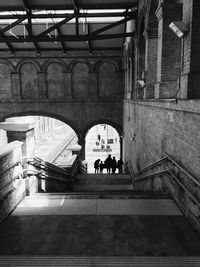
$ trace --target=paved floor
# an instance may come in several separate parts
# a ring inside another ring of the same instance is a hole
[[[44,215],[181,215],[180,211],[175,204],[171,199],[66,199],[64,195],[59,195],[52,198],[51,196],[35,197],[27,197],[18,205],[17,209],[13,212],[12,216]]]
[[[184,216],[182,216],[172,201],[168,199],[92,199],[67,199],[62,195],[54,195],[50,197],[39,197],[37,201],[32,198],[28,198],[18,206],[16,210],[5,222],[0,225],[0,255],[72,255],[87,256],[91,255],[96,256],[117,256],[121,255],[126,256],[191,256],[200,255],[200,240],[197,234],[192,228]]]
[[[0,254],[49,255],[77,255],[114,256],[121,255],[125,256],[129,255],[136,256],[177,256],[200,255],[200,241],[185,218],[181,216],[121,216],[75,216],[56,215],[52,216],[10,216],[7,221],[0,226],[0,234],[1,238],[0,247]]]

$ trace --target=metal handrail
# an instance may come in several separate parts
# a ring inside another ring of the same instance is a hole
[[[135,182],[139,182],[143,180],[145,180],[154,176],[161,175],[168,172],[168,170],[164,170],[160,171],[147,175],[140,178],[136,180],[135,181]]]
[[[142,173],[148,169],[149,169],[155,166],[156,165],[157,165],[162,162],[166,160],[167,160],[168,157],[166,156],[162,158],[149,165],[148,165],[141,170],[136,173],[135,176],[136,176]]]
[[[200,209],[200,202],[186,187],[176,176],[171,170],[167,169],[168,170],[165,170],[155,173],[142,177],[141,178],[137,180],[135,179],[135,181],[135,182],[139,182],[142,180],[144,180],[152,177],[156,175],[162,174],[167,172],[168,173],[172,176],[177,183],[185,190],[190,197],[197,205]],[[167,156],[157,161],[150,165],[149,165],[137,173],[135,174],[135,178],[136,178],[136,176],[143,172],[151,167],[155,166],[158,163],[167,159],[169,161],[170,161],[179,169],[190,179],[196,184],[199,186],[200,186],[200,183],[190,174],[179,164],[170,156],[165,152]]]
[[[169,169],[168,172],[180,186],[184,189],[193,200],[198,206],[200,209],[200,201],[198,201],[196,197],[193,196],[193,195],[183,184]]]
[[[200,182],[197,181],[196,178],[195,178],[187,171],[179,164],[170,156],[167,154],[167,152],[163,152],[166,153],[167,157],[170,161],[172,161],[175,166],[176,166],[189,178],[200,187]]]

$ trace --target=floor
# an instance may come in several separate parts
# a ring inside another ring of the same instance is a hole
[[[85,202],[79,199],[65,199],[63,196],[55,197],[48,197],[46,204],[41,200],[37,202],[26,200],[19,205],[15,212],[0,226],[0,255],[12,254],[17,255],[72,255],[87,256],[91,255],[96,256],[117,256],[121,255],[126,256],[191,256],[200,255],[200,240],[196,233],[191,227],[186,218],[181,215],[174,203],[167,199],[163,199],[159,204],[156,200],[145,199],[147,200],[130,199],[117,201],[110,199],[103,199],[96,200],[90,199]],[[78,215],[74,213],[80,212],[80,210],[85,211]],[[104,211],[100,216],[100,212]]]

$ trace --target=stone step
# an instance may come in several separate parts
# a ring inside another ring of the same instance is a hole
[[[77,176],[77,179],[89,179],[87,178],[97,179],[101,178],[102,179],[108,179],[113,178],[118,179],[129,178],[130,180],[130,175],[126,174],[90,174],[86,173],[88,174],[82,174]]]
[[[101,177],[99,178],[95,178],[95,180],[92,176],[91,178],[89,177],[90,178],[80,179],[78,178],[76,179],[74,184],[87,185],[95,185],[93,184],[99,185],[106,184],[104,185],[121,184],[132,184],[132,182],[130,178],[118,178],[112,177],[108,178],[110,179]]]
[[[60,193],[37,193],[31,196],[25,197],[31,200],[40,199],[68,199],[171,199],[171,197],[167,193],[147,192],[135,192],[131,190],[127,190],[125,191],[114,191],[90,192],[84,191],[86,192],[67,192],[66,194]]]
[[[131,184],[102,184],[98,185],[94,184],[94,185],[89,184],[87,185],[75,184],[73,187],[73,191],[105,191],[109,191],[126,190],[133,190],[133,185]]]
[[[0,256],[0,266],[4,267],[9,266],[59,266],[68,266],[72,267],[77,266],[89,266],[98,267],[103,266],[110,267],[114,267],[118,266],[122,267],[149,267],[147,266],[156,267],[185,267],[183,266],[191,267],[200,266],[200,257],[156,257],[126,257],[122,256],[102,257],[82,257],[78,256],[74,257],[64,256],[28,256],[30,255],[24,256],[12,256],[9,255],[5,256]]]

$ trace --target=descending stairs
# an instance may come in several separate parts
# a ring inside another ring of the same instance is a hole
[[[80,266],[85,267],[93,266],[101,267],[99,266],[112,267],[117,267],[115,266],[124,267],[183,267],[200,267],[200,257],[76,257],[54,256],[0,256],[0,266],[4,267],[9,266],[15,267],[18,266],[22,267],[29,266],[58,266],[62,267],[66,266],[73,267]]]
[[[5,235],[0,244],[0,266],[22,266],[68,266],[73,267],[77,266],[98,267],[102,266],[109,267],[179,267],[191,267],[200,266],[200,251],[198,254],[198,239],[169,195],[165,193],[145,192],[134,192],[130,176],[123,174],[85,174],[78,177],[71,192],[63,193],[39,193],[26,197],[8,219],[9,225],[13,229],[10,238]],[[23,233],[26,240],[25,244],[21,242]],[[18,232],[20,233],[18,239],[13,239]],[[34,250],[32,244],[39,244],[39,247],[34,245]],[[30,236],[33,230],[35,236]],[[186,245],[181,244],[183,239]],[[0,236],[2,231],[0,226]],[[5,234],[6,226],[3,231]],[[18,231],[21,227],[22,232]],[[10,231],[9,227],[8,236]]]
[[[108,191],[106,192],[115,191],[126,191],[133,190],[133,187],[131,179],[129,175],[123,174],[82,174],[84,175],[79,175],[76,180],[73,187],[73,191],[79,191],[77,192],[86,191],[94,192],[103,191]]]

